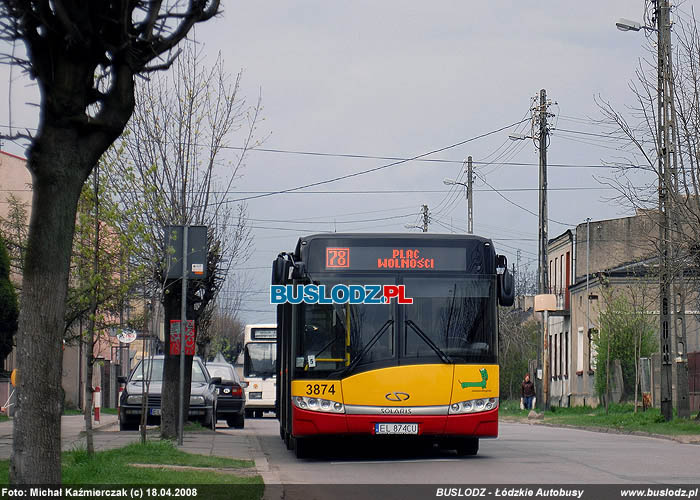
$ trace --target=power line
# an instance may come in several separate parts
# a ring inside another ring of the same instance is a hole
[[[456,160],[436,158],[422,158],[425,156],[449,149],[503,130],[511,126],[517,125],[529,120],[524,120],[503,128],[438,150],[413,157],[385,156],[363,154],[331,153],[314,151],[292,150],[273,148],[248,148],[232,146],[221,146],[221,149],[237,150],[249,152],[262,152],[297,155],[377,160],[405,162],[412,161],[434,163],[463,164],[463,160]],[[582,168],[605,169],[617,168],[609,165],[595,164],[551,163],[547,168]],[[479,160],[474,160],[473,165],[516,166],[538,166],[538,163],[526,162],[502,162]],[[584,132],[561,129],[554,129],[566,132],[588,134]],[[192,143],[193,146],[205,147],[207,145]],[[0,125],[0,127],[9,128],[9,125]],[[388,165],[377,168],[386,168],[394,165]],[[12,127],[19,129],[26,129],[26,127]],[[623,166],[636,167],[632,164]],[[33,127],[27,130],[38,130]],[[495,151],[485,157],[492,156]],[[600,136],[609,138],[609,136]]]
[[[411,161],[415,160],[440,152],[457,147],[502,131],[507,129],[522,122],[520,121],[473,137],[465,140],[406,159],[402,159],[388,164],[344,175],[291,188],[241,198],[232,200],[226,200],[219,203],[234,203],[247,200],[271,196],[304,189],[334,182],[374,172]]]
[[[414,193],[449,193],[451,190],[441,189],[387,189],[383,190],[335,190],[311,191],[284,193],[285,194],[391,194]],[[602,190],[614,190],[615,188],[599,186],[573,186],[569,187],[548,188],[549,191],[568,191],[591,190],[597,191]],[[231,190],[229,191],[209,191],[210,194],[261,194],[268,193],[268,191]],[[538,191],[538,188],[501,188],[500,192],[509,192]],[[343,214],[336,216],[351,215],[356,215],[366,213],[374,213],[384,211],[397,210],[395,209],[382,209],[372,211]],[[31,190],[15,189],[0,189],[0,192],[31,192]],[[492,192],[491,189],[476,188],[473,192]],[[298,220],[309,220],[322,217],[322,216]],[[411,208],[408,206],[397,208],[400,209]]]
[[[344,221],[313,221],[305,220],[307,221],[291,220],[267,219],[260,219],[246,218],[246,220],[258,222],[277,222],[281,223],[304,224],[338,224],[359,223],[379,221],[411,217],[415,215],[415,213],[401,215],[384,217],[380,218],[356,220]]]
[[[539,218],[539,215],[531,210],[513,201],[508,198],[495,188],[482,177],[478,173],[474,172],[482,181],[502,198],[509,203]],[[572,227],[576,227],[576,225],[562,222],[548,217],[547,216],[547,220],[564,226]]]

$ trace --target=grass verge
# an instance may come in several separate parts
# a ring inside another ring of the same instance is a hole
[[[649,433],[674,436],[681,435],[695,435],[700,437],[700,421],[693,419],[680,419],[675,417],[669,422],[665,422],[658,409],[654,408],[643,411],[639,410],[634,414],[634,404],[612,404],[607,415],[603,406],[592,408],[587,406],[567,408],[554,407],[549,411],[544,412],[544,422],[582,427],[608,428],[628,432],[640,431]],[[500,407],[499,412],[500,416],[526,420],[529,411],[519,409],[519,401],[505,401]]]
[[[236,460],[225,458],[191,454],[180,451],[169,441],[151,441],[144,444],[134,443],[122,448],[98,452],[92,457],[83,449],[62,453],[62,482],[67,485],[111,484],[167,485],[208,485],[231,484],[242,485],[237,489],[210,486],[206,493],[207,498],[239,498],[243,500],[258,500],[262,495],[264,487],[261,477],[250,473],[247,469],[254,465],[253,461]],[[0,464],[0,484],[9,484],[9,460],[2,460]],[[198,469],[186,471],[159,467],[136,467],[130,464],[146,464],[188,466]],[[210,468],[218,470],[207,471],[199,468]]]

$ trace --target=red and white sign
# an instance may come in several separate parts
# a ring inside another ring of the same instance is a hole
[[[170,355],[180,355],[180,320],[170,320]],[[195,347],[196,337],[195,333],[194,320],[188,320],[185,329],[185,355],[195,356]]]

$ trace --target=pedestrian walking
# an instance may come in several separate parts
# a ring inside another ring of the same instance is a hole
[[[521,390],[521,408],[530,410],[534,408],[535,400],[535,390],[534,383],[530,379],[530,375],[526,374],[522,383]]]

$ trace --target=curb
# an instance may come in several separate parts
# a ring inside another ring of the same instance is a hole
[[[694,435],[678,435],[678,436],[653,433],[642,431],[628,431],[606,427],[584,426],[577,426],[566,424],[557,424],[548,422],[544,422],[540,420],[521,420],[514,418],[506,418],[501,421],[505,422],[532,425],[539,425],[551,427],[572,429],[593,432],[614,434],[623,435],[629,435],[667,440],[677,442],[681,444],[700,445],[700,436]]]

